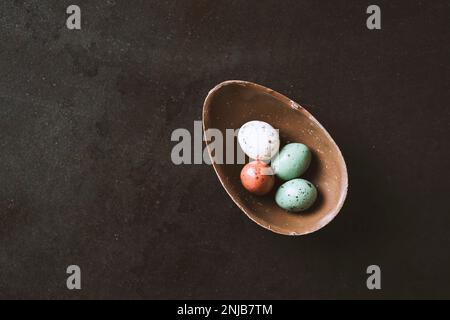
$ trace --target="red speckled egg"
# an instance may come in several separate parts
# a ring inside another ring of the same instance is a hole
[[[270,192],[274,185],[275,179],[271,167],[261,161],[253,161],[244,166],[241,172],[240,176],[241,182],[245,189],[254,194],[259,195],[264,195]]]

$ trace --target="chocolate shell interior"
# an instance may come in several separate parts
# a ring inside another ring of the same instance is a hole
[[[234,80],[221,83],[211,90],[206,98],[203,108],[203,122],[204,130],[215,128],[221,131],[225,138],[225,129],[238,129],[245,123],[252,120],[259,120],[267,122],[280,131],[281,147],[290,142],[299,142],[305,144],[311,149],[313,156],[310,168],[302,177],[312,182],[317,187],[319,195],[314,205],[306,211],[299,213],[290,213],[278,207],[274,199],[274,195],[277,188],[282,182],[277,183],[271,193],[265,196],[254,196],[244,189],[240,182],[240,172],[243,166],[237,162],[235,149],[233,164],[223,164],[213,163],[214,168],[221,183],[231,198],[248,217],[258,224],[274,232],[287,235],[301,235],[313,232],[328,224],[337,214],[343,205],[347,193],[348,177],[345,162],[340,150],[330,135],[316,119],[306,110],[298,104],[283,95],[263,86],[243,81]],[[208,149],[211,157],[211,142],[207,142]],[[222,158],[226,159],[226,147]],[[233,143],[238,146],[237,137]]]

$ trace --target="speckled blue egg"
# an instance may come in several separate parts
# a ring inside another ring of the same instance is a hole
[[[271,165],[273,170],[277,177],[283,180],[289,180],[297,178],[305,172],[308,168],[310,164],[312,155],[310,149],[306,145],[299,143],[290,143],[283,147],[277,156],[273,160]]]
[[[306,210],[312,206],[316,200],[317,196],[317,191],[314,185],[310,182],[304,179],[293,179],[282,184],[277,191],[275,196],[275,200],[278,205],[282,208],[288,211],[294,212],[298,212]]]

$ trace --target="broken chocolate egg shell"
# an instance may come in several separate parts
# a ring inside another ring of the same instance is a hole
[[[278,207],[274,199],[274,195],[279,184],[268,195],[261,197],[252,194],[245,190],[240,181],[240,174],[243,164],[238,164],[237,155],[238,143],[236,137],[234,143],[235,147],[233,164],[223,164],[213,163],[214,169],[221,183],[231,198],[244,213],[252,220],[263,227],[277,233],[287,235],[302,235],[314,232],[325,226],[338,214],[345,200],[348,186],[348,176],[345,162],[341,152],[331,136],[317,120],[306,110],[298,104],[281,94],[263,86],[244,81],[234,80],[221,83],[211,90],[205,100],[203,108],[203,125],[205,131],[212,127],[221,131],[226,138],[225,129],[238,129],[247,122],[253,120],[265,121],[280,131],[281,146],[291,142],[303,143],[311,149],[312,155],[311,166],[302,177],[310,181],[316,186],[318,193],[318,198],[311,208],[301,213],[290,213]],[[211,154],[210,142],[206,142],[210,158]],[[223,159],[227,158],[226,147],[223,151]]]

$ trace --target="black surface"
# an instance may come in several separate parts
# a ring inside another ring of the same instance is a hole
[[[382,9],[382,30],[370,31],[366,27],[368,1],[339,2],[330,1],[74,1],[82,10],[82,31],[69,31],[65,26],[65,9],[72,1],[0,1],[0,298],[450,298],[450,257],[448,185],[450,2],[444,1],[375,1]],[[294,238],[272,234],[250,221],[229,199],[209,165],[174,166],[170,160],[172,130],[183,127],[193,131],[193,120],[200,120],[203,98],[214,85],[228,79],[248,80],[268,86],[298,101],[319,119],[341,147],[349,170],[350,191],[343,210],[329,226],[312,235]],[[382,291],[367,291],[365,269],[370,264],[379,264],[382,270]],[[82,291],[66,290],[66,266],[77,263],[82,269]]]

